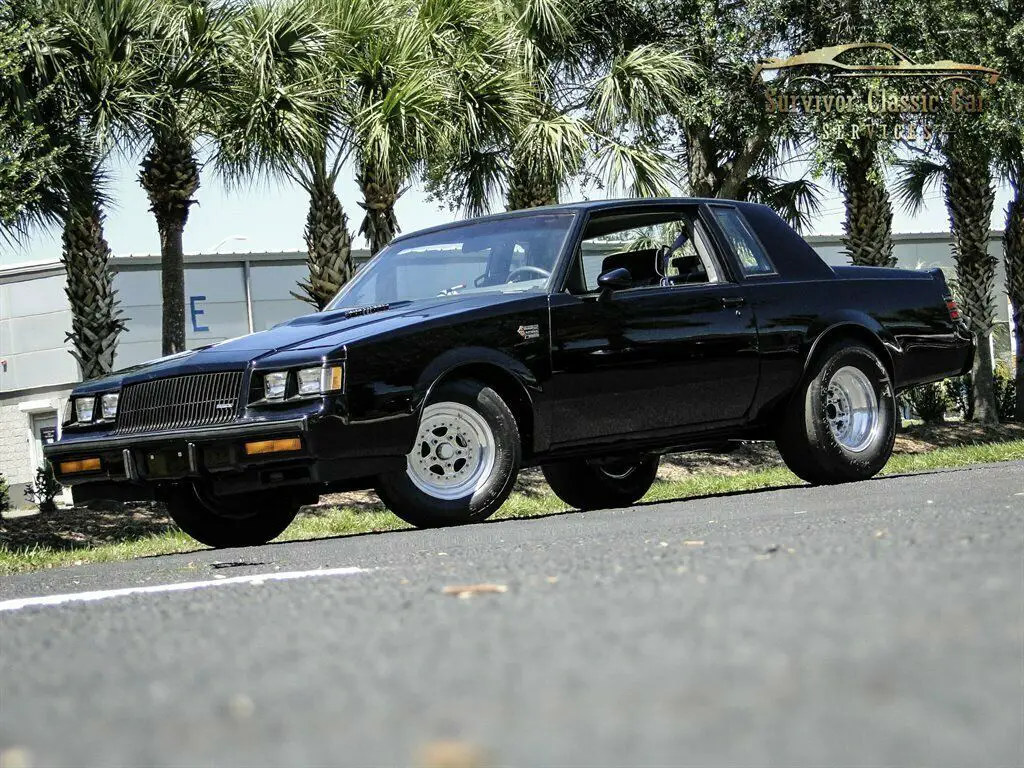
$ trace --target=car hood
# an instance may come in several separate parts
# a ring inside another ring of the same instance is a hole
[[[118,371],[112,376],[82,385],[75,392],[102,391],[122,382],[205,371],[236,369],[249,363],[287,351],[306,352],[313,358],[369,337],[398,330],[418,323],[460,314],[483,308],[518,303],[528,298],[537,299],[537,292],[517,292],[504,294],[485,294],[445,297],[369,307],[320,312],[298,317],[267,330],[224,341],[205,347],[162,358]]]

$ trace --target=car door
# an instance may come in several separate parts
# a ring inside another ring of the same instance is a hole
[[[550,384],[553,446],[602,438],[678,433],[742,421],[751,405],[757,385],[759,367],[756,322],[744,288],[721,269],[715,282],[638,287],[619,291],[603,298],[595,292],[578,295],[563,293],[551,296],[552,379]]]

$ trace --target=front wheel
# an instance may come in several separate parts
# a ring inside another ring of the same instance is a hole
[[[777,435],[777,445],[786,464],[799,477],[813,484],[834,484],[871,478],[883,468],[891,456],[895,438],[896,410],[895,396],[886,368],[874,352],[855,341],[847,340],[832,345],[820,355],[791,401]]]
[[[654,482],[660,462],[660,456],[651,456],[638,459],[609,462],[599,462],[583,459],[550,463],[542,466],[544,476],[553,491],[563,502],[577,509],[586,510],[629,506],[642,498]]]
[[[213,495],[200,485],[185,483],[171,491],[164,499],[170,516],[185,533],[202,543],[215,548],[253,546],[264,544],[279,536],[293,521],[301,505],[297,497],[289,493],[277,491],[267,491],[220,497]]]
[[[498,510],[513,488],[521,461],[520,437],[514,414],[496,391],[477,381],[460,380],[440,384],[422,411],[415,442],[408,455],[406,469],[380,475],[376,490],[384,504],[403,520],[417,527],[437,527],[483,521]]]

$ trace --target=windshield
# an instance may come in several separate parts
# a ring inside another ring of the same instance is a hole
[[[328,310],[398,302],[437,297],[494,292],[547,292],[556,258],[561,251],[574,216],[567,212],[478,221],[403,239],[387,247],[357,273],[328,306]]]

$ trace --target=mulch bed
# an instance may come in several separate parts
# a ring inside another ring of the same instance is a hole
[[[53,513],[0,519],[0,545],[14,550],[39,546],[70,550],[134,540],[174,529],[174,524],[167,515],[162,505],[150,502],[127,503],[109,502],[92,502],[87,505],[59,509]],[[664,480],[681,480],[696,474],[712,473],[730,475],[782,465],[782,461],[773,443],[743,443],[730,453],[701,453],[672,454],[663,457],[659,477]],[[1008,424],[990,427],[975,424],[948,423],[941,425],[916,425],[898,433],[894,452],[901,454],[915,454],[963,444],[997,442],[1024,439],[1024,424]],[[318,505],[305,508],[303,514],[323,514],[332,506],[345,506],[361,511],[379,511],[383,507],[372,492],[324,495]],[[522,471],[516,490],[531,497],[549,492],[540,471],[533,468]]]

